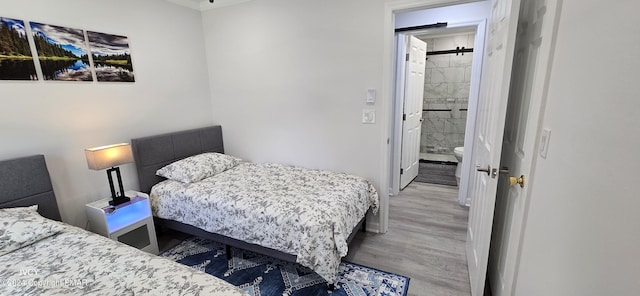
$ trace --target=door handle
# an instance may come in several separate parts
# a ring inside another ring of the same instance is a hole
[[[486,167],[488,168],[480,168],[482,167],[478,164],[477,163],[476,168],[478,172],[483,172],[488,174],[486,175],[490,175],[491,173],[491,167],[489,166]]]
[[[487,173],[488,176],[489,174],[492,178],[496,178],[497,177],[499,173],[509,173],[509,169],[505,167],[502,168],[498,170],[499,169],[493,168],[493,170],[489,164],[485,170],[485,168],[481,168],[481,166],[477,164],[476,167],[477,171]]]
[[[515,186],[513,185],[519,184],[521,188],[524,188],[525,178],[525,177],[526,176],[522,175],[518,178],[511,176],[509,178],[509,185],[511,186]]]
[[[524,175],[522,175],[518,178],[511,176],[509,178],[509,185],[512,186],[519,184],[521,188],[524,188],[525,179]],[[500,173],[508,174],[509,173],[509,169],[508,167],[504,167],[500,169],[499,172]]]

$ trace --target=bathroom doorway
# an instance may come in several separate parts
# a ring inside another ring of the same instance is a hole
[[[435,178],[447,178],[447,184],[459,188],[458,203],[462,205],[469,205],[471,201],[468,190],[472,166],[469,158],[461,157],[462,161],[458,161],[454,152],[458,146],[459,156],[472,153],[483,55],[486,23],[481,9],[474,9],[477,20],[468,20],[458,23],[447,23],[439,27],[396,33],[396,96],[394,105],[391,155],[392,165],[390,193],[395,196],[401,190],[400,183],[402,168],[401,160],[402,154],[402,122],[404,106],[402,89],[404,80],[404,55],[407,36],[415,36],[427,41],[427,55],[423,104],[423,119],[419,149],[422,169],[435,173]],[[435,8],[422,13],[432,14]],[[402,14],[399,14],[397,20],[403,20]],[[472,5],[485,5],[482,1]]]
[[[453,29],[449,29],[439,33],[413,35],[427,44],[427,57],[425,73],[420,150],[420,163],[418,177],[413,181],[435,184],[454,186],[459,186],[461,176],[466,124],[470,93],[474,47],[476,31],[475,27],[464,27]]]
[[[473,145],[483,55],[486,32],[486,23],[491,7],[489,1],[481,1],[471,3],[398,13],[395,14],[396,42],[394,67],[396,84],[392,115],[391,150],[390,195],[397,195],[401,189],[400,185],[402,148],[403,99],[401,90],[404,79],[404,57],[406,36],[419,36],[428,40],[447,36],[461,39],[467,34],[466,44],[459,43],[459,46],[451,43],[445,48],[437,48],[444,50],[454,50],[460,46],[458,57],[471,60],[470,73],[465,66],[461,81],[456,81],[457,85],[451,85],[452,90],[460,94],[461,83],[468,83],[468,88],[463,93],[468,93],[467,108],[460,104],[463,100],[456,100],[456,95],[448,97],[440,98],[440,106],[435,102],[424,101],[423,109],[441,109],[442,104],[446,111],[423,111],[424,126],[421,137],[420,151],[423,159],[430,160],[432,156],[441,158],[431,159],[437,162],[445,162],[448,166],[452,162],[458,164],[453,152],[456,147],[464,147],[462,155],[472,155]],[[475,169],[471,163],[471,158],[462,158],[462,165],[459,171],[460,179],[458,203],[462,205],[468,205],[472,202],[468,191],[471,174]],[[459,75],[459,70],[442,69],[438,74],[440,79],[447,75]],[[440,59],[447,59],[445,54],[430,54],[427,63],[435,63]],[[430,119],[435,120],[446,115],[450,118],[446,125],[441,121],[432,126],[428,124]],[[436,42],[426,42],[430,50],[436,51]],[[440,85],[433,92],[444,91],[444,85]],[[458,134],[445,136],[445,129]],[[448,147],[447,142],[463,145]],[[468,34],[474,34],[470,43]],[[424,29],[435,24],[441,25]],[[454,60],[454,65],[458,64],[459,60]],[[451,174],[451,165],[449,167],[448,174]],[[465,138],[456,140],[456,136]],[[449,67],[452,59],[449,57]],[[448,93],[450,86],[446,85]],[[454,176],[448,180],[455,180]],[[459,127],[461,123],[465,128]]]

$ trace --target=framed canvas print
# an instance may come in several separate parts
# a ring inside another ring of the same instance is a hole
[[[0,17],[0,80],[38,80],[37,76],[34,61],[27,36],[24,21],[10,18]]]
[[[38,58],[43,74],[44,80],[76,81],[93,81],[89,63],[88,51],[87,53],[83,30],[32,22],[30,22],[34,42],[37,50]]]
[[[120,82],[135,82],[129,47],[128,38],[124,36],[88,31],[87,35],[96,75],[97,81]]]

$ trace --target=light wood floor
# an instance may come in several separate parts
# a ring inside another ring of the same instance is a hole
[[[468,217],[468,208],[460,206],[457,202],[457,187],[413,182],[398,195],[390,198],[389,228],[387,234],[359,233],[350,244],[350,251],[345,259],[352,262],[404,275],[410,277],[409,295],[423,296],[428,295],[471,295],[465,253],[466,228]]]

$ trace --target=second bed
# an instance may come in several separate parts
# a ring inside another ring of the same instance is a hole
[[[348,243],[370,209],[375,212],[378,208],[378,194],[370,182],[354,175],[275,164],[248,163],[224,154],[220,126],[136,139],[132,140],[141,189],[150,191],[150,199],[154,215],[165,226],[196,235],[211,238],[226,244],[255,251],[290,261],[294,261],[312,269],[331,284],[335,281],[340,261],[348,252]],[[161,169],[160,173],[169,179],[155,175]],[[213,167],[213,171],[202,172]]]

